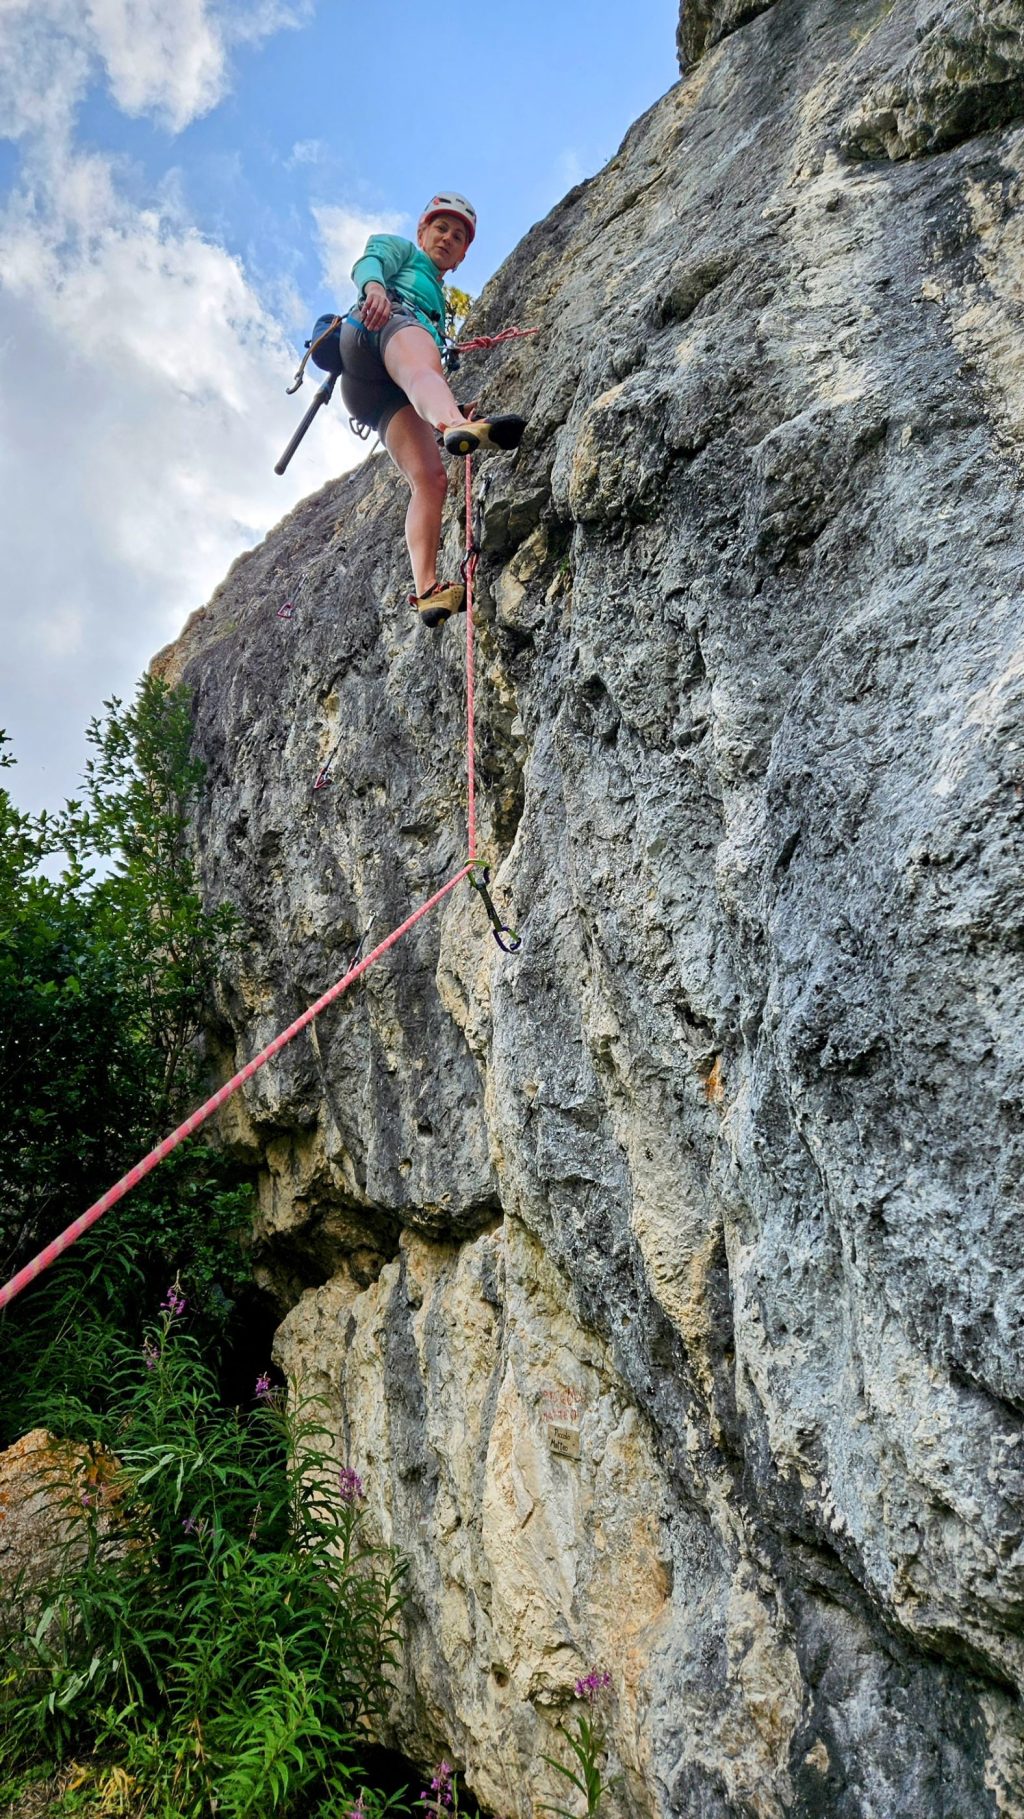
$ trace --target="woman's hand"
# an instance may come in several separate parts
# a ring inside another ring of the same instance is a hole
[[[392,312],[391,302],[384,287],[376,281],[372,281],[367,285],[360,313],[363,325],[369,332],[377,332],[388,322]]]

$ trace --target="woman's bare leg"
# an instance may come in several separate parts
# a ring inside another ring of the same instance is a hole
[[[409,399],[419,418],[434,428],[462,425],[466,420],[447,384],[442,372],[440,352],[432,336],[425,329],[409,324],[394,333],[384,349],[383,360],[388,373]]]
[[[388,424],[384,440],[389,454],[408,482],[411,493],[405,524],[405,534],[414,576],[416,594],[422,596],[437,580],[436,565],[447,479],[433,430],[411,404],[398,411]],[[404,330],[388,345],[387,354],[397,341],[413,334],[412,330]],[[423,339],[434,345],[426,331],[421,331]]]

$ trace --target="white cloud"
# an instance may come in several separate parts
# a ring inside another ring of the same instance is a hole
[[[319,235],[322,266],[325,283],[345,302],[352,292],[351,268],[364,249],[368,237],[374,233],[409,233],[411,229],[410,217],[392,213],[368,214],[335,205],[323,205],[312,209]]]
[[[196,5],[181,8],[178,22],[193,55],[165,78],[141,49],[129,73],[126,35],[133,15],[148,34],[152,14],[170,19],[171,6],[89,5],[87,54],[73,33],[77,12],[52,0],[29,7],[0,0],[0,37],[14,21],[25,51],[39,50],[32,21],[51,20],[61,96],[50,113],[31,105],[28,79],[1,91],[7,124],[24,136],[23,179],[0,212],[0,385],[5,401],[5,435],[0,439],[4,644],[0,724],[9,728],[21,766],[12,784],[24,806],[51,805],[73,789],[85,753],[83,727],[109,693],[128,694],[152,653],[176,634],[188,612],[208,598],[232,561],[297,500],[365,454],[337,409],[321,413],[283,480],[272,470],[310,395],[286,397],[298,352],[237,258],[195,229],[171,181],[153,205],[140,210],[128,199],[115,161],[75,150],[67,133],[48,133],[47,118],[71,126],[86,77],[81,59],[100,56],[121,101],[181,116],[227,79],[201,26],[214,20],[221,44],[241,34],[242,19]],[[296,18],[295,7],[258,6],[244,30]],[[168,56],[177,26],[154,39]]]
[[[310,22],[315,14],[316,0],[237,0],[233,6],[221,0],[219,11],[226,40],[231,44],[257,42],[283,29],[297,29]]]
[[[0,8],[0,135],[16,140],[35,133],[64,141],[70,132],[75,112],[89,82],[90,56],[75,0],[4,0]]]
[[[0,129],[8,138],[39,130],[66,137],[76,108],[93,74],[102,71],[114,102],[129,115],[152,114],[175,133],[217,104],[229,86],[229,51],[240,43],[252,44],[282,29],[298,27],[312,18],[315,0],[0,0]]]
[[[294,142],[285,167],[291,169],[301,165],[316,165],[322,161],[326,149],[323,142],[317,138]]]
[[[173,7],[164,0],[89,0],[84,10],[95,52],[103,64],[113,99],[124,112],[133,116],[153,111],[175,131],[213,107],[226,87],[226,58],[223,34],[215,15],[203,0],[175,0]]]

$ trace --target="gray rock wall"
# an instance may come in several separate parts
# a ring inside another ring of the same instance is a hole
[[[261,1166],[257,1256],[282,1306],[279,1357],[336,1407],[340,1455],[368,1477],[375,1520],[411,1557],[412,1602],[392,1739],[423,1763],[447,1749],[489,1810],[525,1817],[561,1791],[548,1767],[577,1674],[608,1667],[616,1812],[704,1819],[967,1819],[1024,1813],[1024,1484],[1021,1274],[1024,623],[1021,4],[709,3],[683,16],[684,80],[636,125],[612,163],[534,228],[479,301],[474,330],[538,323],[543,334],[467,364],[466,390],[530,416],[522,451],[478,463],[480,836],[522,952],[500,956],[473,893],[461,887],[233,1104],[224,1132]],[[197,837],[210,890],[237,901],[252,931],[219,1004],[225,1063],[246,1058],[340,975],[359,935],[376,942],[465,858],[463,621],[427,634],[407,611],[402,488],[381,454],[304,504],[234,570],[162,665],[192,682],[211,796]],[[461,541],[457,474],[445,555],[453,570]],[[333,783],[311,788],[331,752]]]

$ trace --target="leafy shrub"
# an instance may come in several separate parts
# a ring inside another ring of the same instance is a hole
[[[0,1697],[0,1726],[11,1765],[84,1753],[127,1776],[148,1811],[168,1819],[193,1819],[212,1811],[231,1819],[274,1813],[335,1814],[360,1785],[360,1749],[383,1712],[396,1649],[403,1564],[365,1535],[361,1480],[331,1458],[329,1433],[315,1403],[289,1407],[264,1377],[250,1413],[220,1407],[215,1381],[181,1322],[184,1302],[175,1286],[140,1350],[123,1346],[115,1354],[104,1416],[62,1398],[61,1416],[120,1461],[109,1483],[114,1520],[101,1523],[95,1506],[82,1508],[89,1546],[67,1551],[60,1571],[44,1592],[42,1615],[17,1637]],[[381,1800],[363,1787],[366,1813],[380,1811]]]
[[[84,795],[57,816],[31,819],[0,788],[0,1279],[4,1280],[142,1156],[193,1101],[203,1080],[201,1035],[218,966],[238,931],[231,908],[204,909],[186,835],[203,792],[203,768],[192,758],[189,695],[146,676],[130,708],[114,699],[88,732],[96,754],[87,767]],[[108,1343],[141,1336],[141,1313],[170,1274],[187,1269],[209,1348],[221,1344],[233,1304],[251,1277],[240,1239],[248,1224],[251,1189],[236,1163],[195,1142],[175,1154],[2,1317],[7,1365],[1,1445],[42,1420],[40,1408],[56,1381],[81,1396],[108,1381]],[[0,767],[10,764],[0,733]]]

